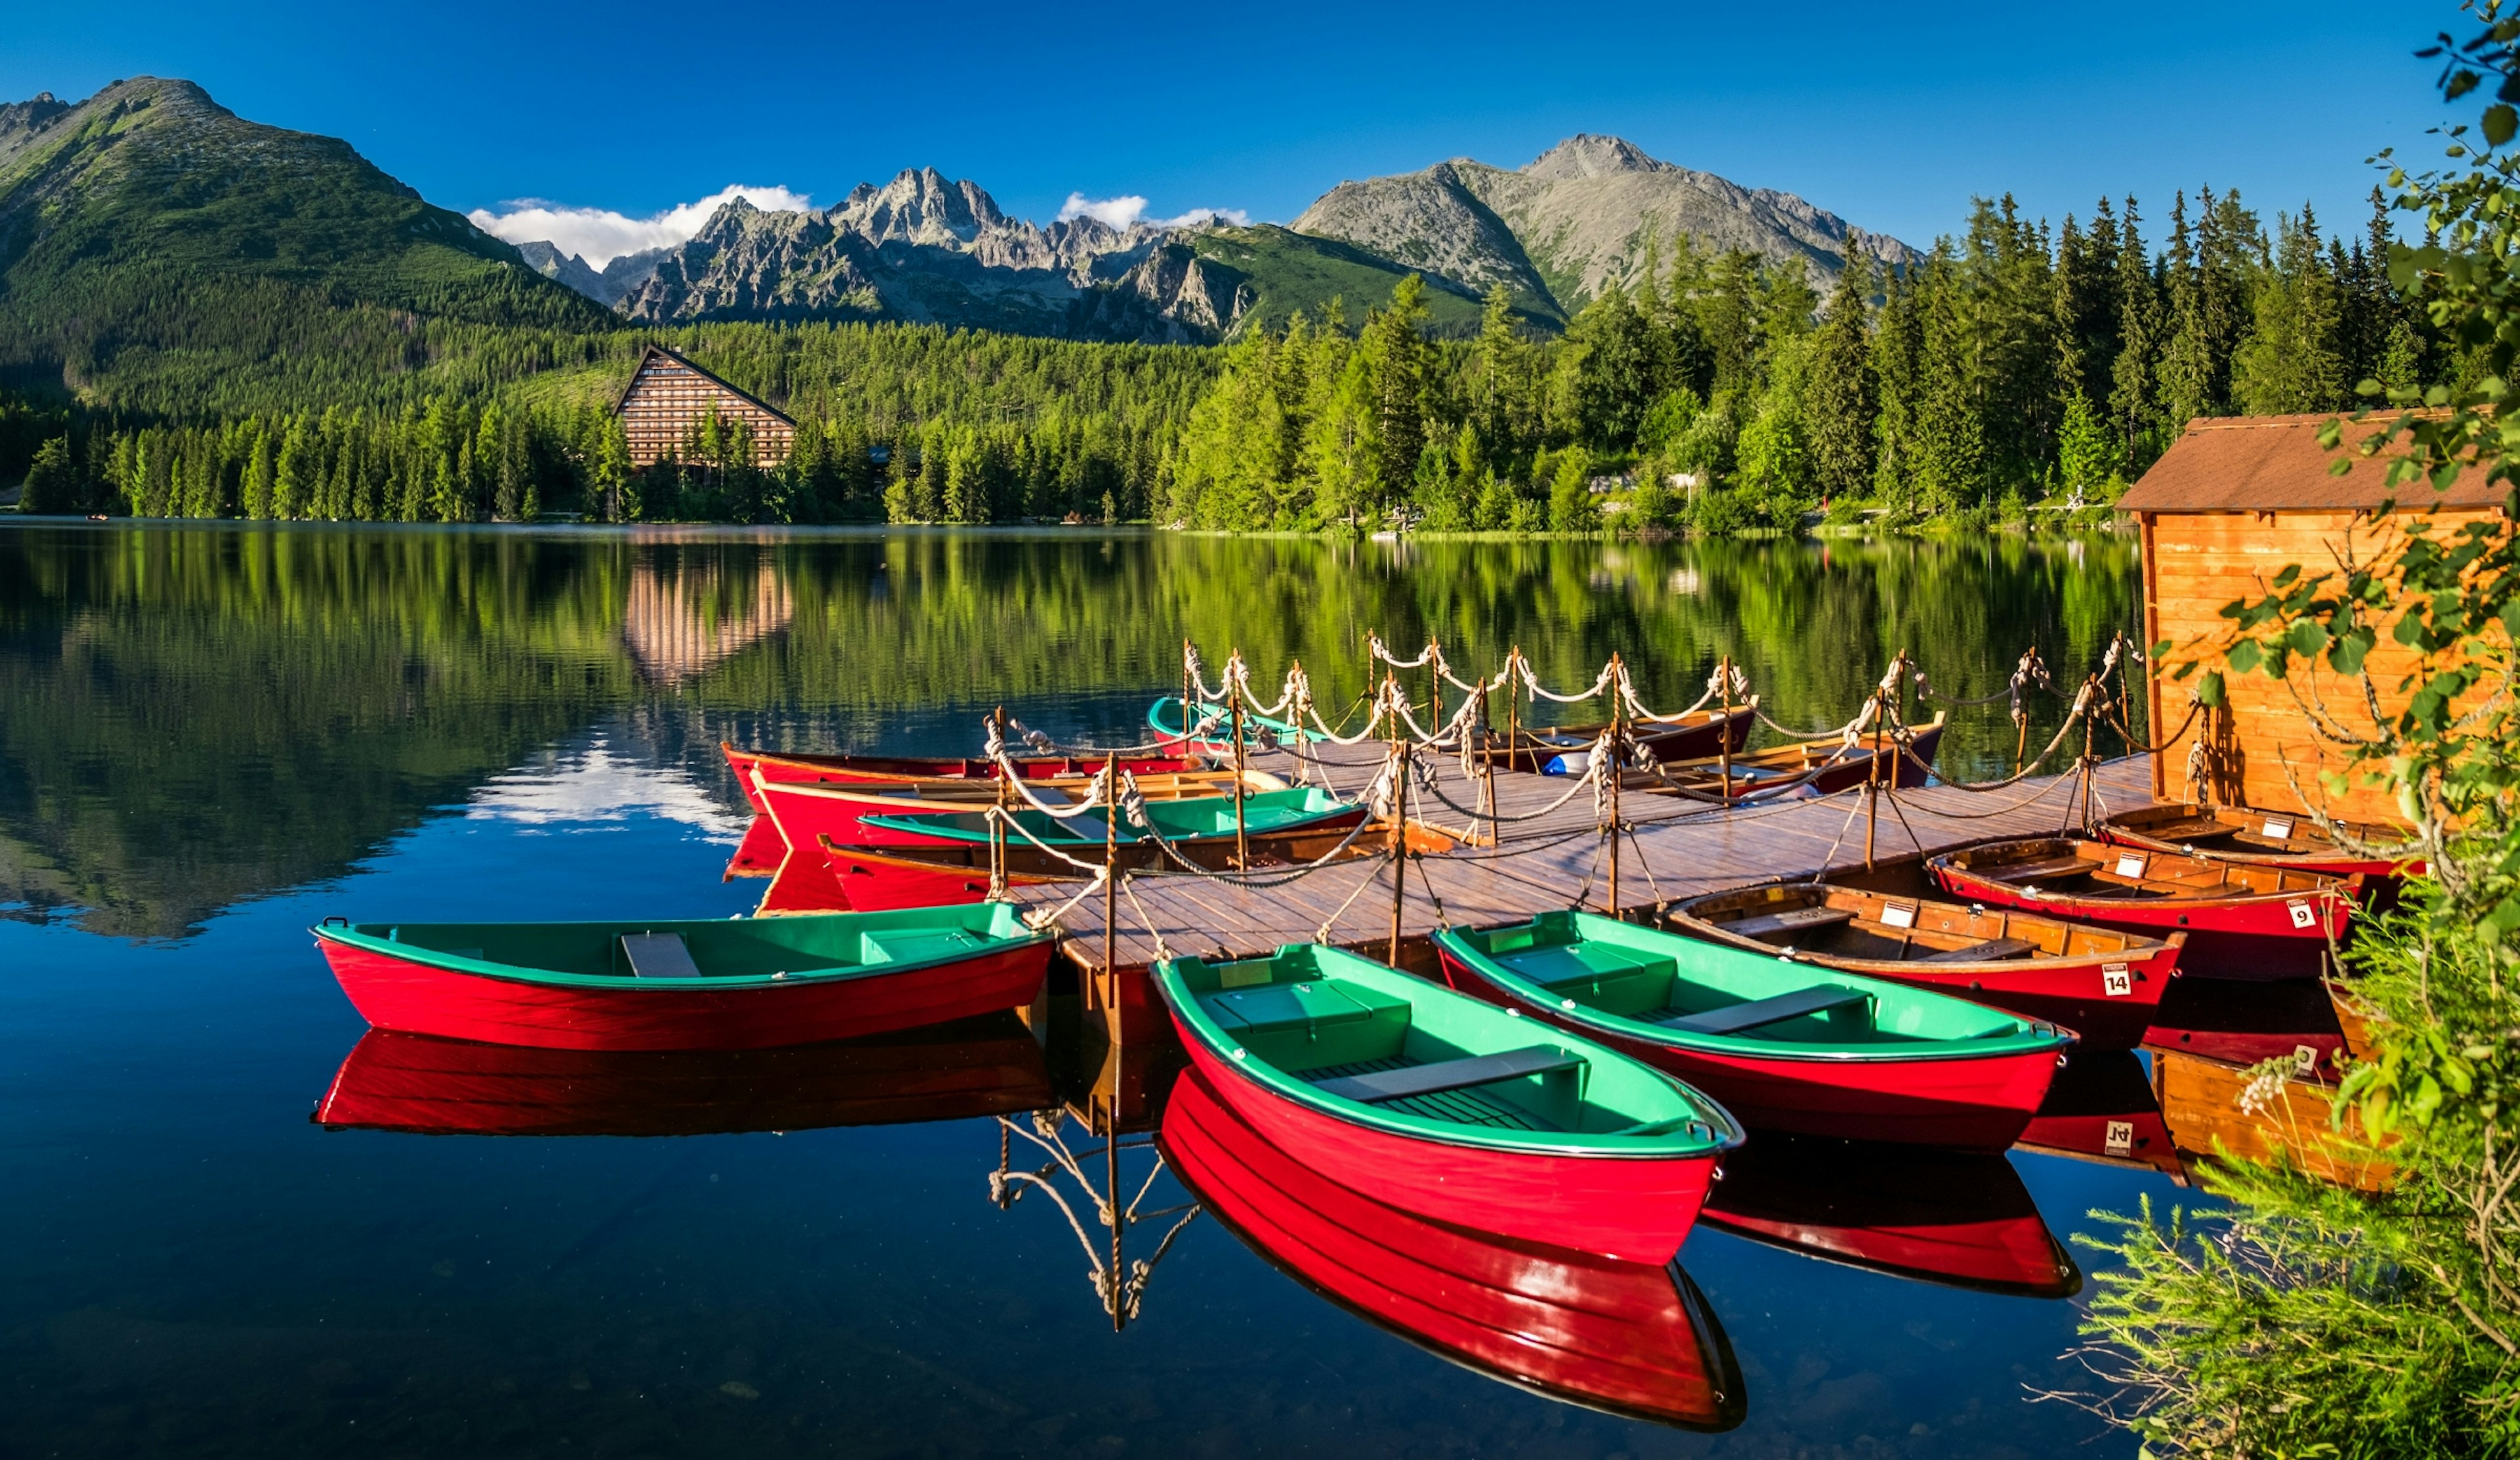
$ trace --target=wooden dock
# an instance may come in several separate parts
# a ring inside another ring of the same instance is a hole
[[[1160,1037],[1169,1030],[1144,971],[1163,955],[1255,956],[1289,942],[1319,940],[1387,954],[1395,922],[1388,825],[1369,829],[1355,844],[1365,854],[1290,881],[1260,868],[1249,886],[1174,871],[1125,875],[1112,921],[1099,890],[1067,907],[1058,920],[1088,1009],[1100,1014],[1114,1039]],[[1609,910],[1609,842],[1589,787],[1551,810],[1578,781],[1504,770],[1494,772],[1494,844],[1475,817],[1483,805],[1480,785],[1448,756],[1437,765],[1434,792],[1410,791],[1411,844],[1440,848],[1410,856],[1398,911],[1404,967],[1426,960],[1429,935],[1439,926],[1496,924],[1574,905]],[[1829,796],[1728,807],[1663,795],[1623,793],[1616,904],[1624,912],[1750,883],[1863,874],[1867,861],[1867,789],[1860,787]],[[1999,837],[2048,835],[2082,819],[2080,776],[2038,776],[2000,791],[1977,793],[1940,786],[1882,793],[1870,827],[1875,864],[1907,863],[1962,844]],[[1254,766],[1292,779],[1306,768],[1343,794],[1359,794],[1375,778],[1383,747],[1306,747],[1309,768],[1282,751],[1252,757]],[[2150,802],[2150,768],[2144,757],[2100,762],[2091,780],[2098,813]],[[1078,894],[1080,884],[1018,888],[1014,896],[1026,907],[1059,908]]]

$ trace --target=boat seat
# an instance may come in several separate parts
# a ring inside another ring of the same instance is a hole
[[[1867,1005],[1872,997],[1868,992],[1825,984],[1694,1014],[1655,1020],[1662,1027],[1687,1032],[1721,1035],[1737,1033],[1801,1017]]]
[[[1725,931],[1741,935],[1753,937],[1852,922],[1857,914],[1850,910],[1822,905],[1745,919],[1736,922],[1718,925]]]
[[[1924,963],[1960,963],[2004,960],[2036,952],[2035,944],[2021,938],[2005,937],[1967,945],[1959,948],[1938,951],[1910,961]]]
[[[1374,991],[1323,981],[1293,983],[1276,983],[1205,996],[1203,1002],[1222,1027],[1242,1037],[1282,1030],[1303,1029],[1313,1031],[1371,1019],[1378,1004],[1399,1002],[1375,997]]]
[[[1317,1082],[1315,1088],[1328,1095],[1368,1103],[1384,1103],[1583,1067],[1585,1059],[1546,1044],[1484,1056],[1465,1057],[1372,1073],[1345,1076]]]
[[[679,934],[641,933],[623,935],[620,939],[623,954],[635,977],[695,979],[704,977],[692,958],[687,944]]]
[[[2021,882],[2060,878],[2100,870],[2101,864],[2077,856],[2068,856],[2048,860],[1988,869],[1989,875],[2001,881]]]
[[[979,935],[964,929],[923,930],[905,928],[860,935],[861,962],[867,964],[893,963],[914,963],[955,956],[981,947],[987,940]]]

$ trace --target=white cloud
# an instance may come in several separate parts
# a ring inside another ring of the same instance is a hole
[[[1250,219],[1246,210],[1236,208],[1194,208],[1170,218],[1148,218],[1144,216],[1149,201],[1141,196],[1127,195],[1100,200],[1087,199],[1081,192],[1072,192],[1057,216],[1062,221],[1088,216],[1115,229],[1125,229],[1133,223],[1143,221],[1165,227],[1182,227],[1213,219],[1238,226],[1248,226]]]
[[[736,186],[642,219],[607,209],[560,206],[543,200],[517,200],[503,205],[504,213],[478,208],[468,214],[472,223],[494,236],[514,244],[549,240],[564,254],[577,254],[598,270],[617,255],[683,243],[698,232],[721,205],[739,197],[767,211],[799,211],[810,207],[810,197],[780,186]]]

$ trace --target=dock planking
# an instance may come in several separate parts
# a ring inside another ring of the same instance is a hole
[[[1575,905],[1607,908],[1607,842],[1589,787],[1552,808],[1579,782],[1511,771],[1495,773],[1496,844],[1466,840],[1481,789],[1449,757],[1436,770],[1447,804],[1412,787],[1410,816],[1418,825],[1463,841],[1453,851],[1410,857],[1400,913],[1403,942],[1425,939],[1439,925],[1493,925]],[[1386,950],[1392,926],[1392,860],[1386,852],[1330,864],[1297,880],[1258,888],[1169,871],[1129,874],[1108,935],[1112,962],[1124,975],[1167,954],[1244,958],[1314,938],[1377,951]],[[1623,793],[1618,901],[1625,911],[1748,884],[1863,872],[1866,861],[1865,791],[1861,787],[1827,796],[1727,808],[1664,795]],[[1940,786],[1905,789],[1881,798],[1872,850],[1875,864],[1910,860],[1990,837],[2048,835],[2080,819],[2080,778],[2069,774],[2032,778],[2001,792],[1975,793]],[[1360,794],[1376,775],[1382,747],[1308,747],[1309,765],[1280,750],[1252,756],[1253,765],[1292,779],[1304,772],[1345,794]],[[1065,953],[1094,983],[1104,971],[1105,900],[1099,894],[1084,898],[1059,917]],[[2117,808],[2150,802],[2150,769],[2143,757],[2102,761],[2092,779],[2096,805]],[[1015,899],[1028,907],[1058,907],[1079,890],[1071,884],[1018,889]],[[1388,846],[1388,830],[1373,827],[1359,840],[1359,848]]]

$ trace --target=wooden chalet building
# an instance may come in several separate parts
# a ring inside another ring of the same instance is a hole
[[[623,425],[632,468],[646,468],[664,458],[684,456],[690,433],[698,428],[713,406],[723,423],[744,422],[750,430],[756,466],[771,467],[788,457],[796,430],[792,419],[661,345],[649,344],[613,408]]]
[[[2261,598],[2285,567],[2299,564],[2305,572],[2334,571],[2347,555],[2366,565],[2389,555],[2404,538],[2400,522],[2418,511],[2431,516],[2438,534],[2481,519],[2501,522],[2501,496],[2469,476],[2445,494],[2418,480],[2401,489],[2395,514],[2375,513],[2387,498],[2387,459],[2355,456],[2350,443],[2382,424],[2346,425],[2348,448],[2333,453],[2320,445],[2319,430],[2336,415],[2197,419],[2117,505],[2135,518],[2141,537],[2146,642],[2172,644],[2170,662],[2196,656],[2205,669],[2218,667],[2232,625],[2219,612],[2235,600]],[[2357,787],[2341,801],[2325,801],[2318,774],[2342,767],[2337,753],[2315,730],[2305,700],[2365,735],[2371,733],[2359,685],[2320,664],[2286,683],[2258,672],[2226,674],[2226,707],[2197,714],[2194,725],[2153,758],[2155,799],[2186,801],[2201,792],[2217,803],[2301,812],[2313,798],[2332,816],[2359,821],[2395,821],[2395,802],[2381,791]],[[2403,707],[2396,690],[2411,660],[2383,627],[2364,664],[2386,713]],[[2196,673],[2182,681],[2160,671],[2151,678],[2149,710],[2155,734],[2167,734],[2187,717]],[[2330,465],[2341,457],[2353,463],[2346,476],[2331,476]],[[2192,749],[2199,734],[2207,741],[2201,765]]]

